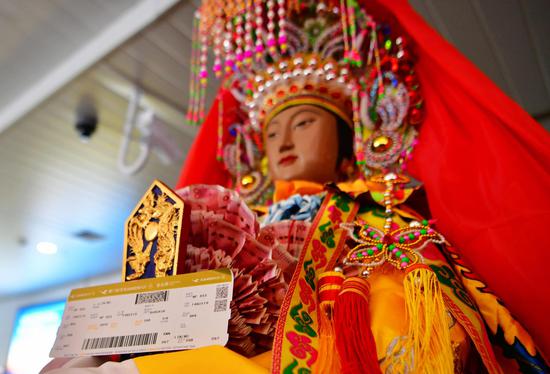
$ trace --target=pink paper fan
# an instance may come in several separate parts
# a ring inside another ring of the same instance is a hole
[[[273,257],[274,250],[282,258],[285,246],[297,244],[300,240],[303,224],[274,227],[264,232],[264,239],[256,236],[260,228],[255,215],[238,196],[235,192],[221,187],[200,185],[188,187],[177,191],[191,210],[190,233],[184,271],[189,272],[226,267],[231,269],[234,276],[233,299],[230,304],[231,314],[228,329],[229,336],[228,347],[246,356],[253,356],[271,348],[277,320],[282,300],[288,287],[280,261],[276,261]],[[270,241],[266,239],[270,232],[274,239]],[[285,241],[281,239],[284,235],[291,238]],[[295,255],[290,255],[291,262]]]

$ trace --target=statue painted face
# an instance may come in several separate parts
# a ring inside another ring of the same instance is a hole
[[[338,181],[338,161],[339,143],[336,117],[328,111],[312,105],[297,105],[289,108],[276,115],[267,125],[264,135],[265,139],[265,148],[268,159],[270,173],[273,180],[303,180],[320,183]]]

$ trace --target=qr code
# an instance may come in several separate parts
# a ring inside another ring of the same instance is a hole
[[[217,286],[216,291],[216,299],[223,299],[228,298],[228,294],[229,286],[227,285],[220,285],[222,286]]]
[[[215,300],[214,311],[215,312],[219,312],[226,311],[227,309],[227,299],[223,300]]]
[[[164,302],[167,300],[168,296],[168,291],[164,290],[166,291],[158,291],[154,292],[137,294],[136,297],[135,304],[151,303]]]

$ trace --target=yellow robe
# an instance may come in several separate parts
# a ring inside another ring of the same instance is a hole
[[[160,355],[147,356],[136,358],[135,362],[140,372],[144,374],[155,373],[162,367],[162,373],[179,373],[184,371],[195,373],[268,373],[271,365],[271,352],[267,352],[251,359],[247,359],[223,347],[214,346],[188,351],[178,352]],[[396,338],[407,335],[406,314],[403,281],[404,273],[394,268],[389,266],[381,271],[374,272],[369,278],[370,290],[370,297],[369,304],[371,315],[371,326],[377,349],[377,353],[383,373],[387,364],[384,360]],[[320,193],[324,187],[316,183],[299,181],[297,182],[277,182],[275,191],[274,200],[279,201],[287,198],[296,193],[304,195]],[[464,329],[450,317],[451,337],[455,354],[455,367],[459,368],[465,365],[470,349],[469,339]],[[363,181],[357,181],[353,183],[339,184],[338,187],[345,192],[364,192],[368,189]],[[371,215],[363,218],[374,225],[377,220],[383,226],[383,219]],[[406,225],[402,219],[396,222],[401,226]]]

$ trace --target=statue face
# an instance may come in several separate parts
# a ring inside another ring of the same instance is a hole
[[[267,125],[264,135],[264,143],[272,180],[303,180],[320,183],[336,182],[338,178],[337,166],[338,154],[338,141],[337,120],[335,116],[328,111],[312,105],[297,105],[289,108],[276,115]]]

